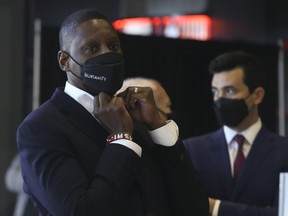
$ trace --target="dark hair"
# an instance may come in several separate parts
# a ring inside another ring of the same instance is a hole
[[[210,62],[209,66],[209,70],[210,74],[213,74],[228,71],[237,68],[242,68],[244,72],[244,83],[248,86],[249,90],[250,93],[254,91],[257,87],[261,87],[265,88],[266,76],[265,70],[259,60],[254,56],[248,53],[241,51],[231,51],[233,52],[228,52],[220,55],[215,58]]]
[[[82,9],[73,13],[66,18],[63,22],[60,29],[59,34],[59,41],[60,49],[62,50],[67,48],[66,45],[69,44],[76,29],[79,25],[86,21],[94,19],[102,19],[106,21],[111,25],[112,29],[114,29],[112,24],[110,20],[102,14],[97,11],[94,9]]]

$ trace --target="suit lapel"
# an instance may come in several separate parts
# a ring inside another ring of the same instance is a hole
[[[266,129],[262,127],[255,139],[245,163],[242,173],[236,185],[235,184],[235,189],[232,198],[232,199],[236,201],[240,194],[245,188],[245,187],[249,181],[257,171],[258,168],[264,159],[265,155],[270,151],[273,142],[270,140],[273,139],[269,136],[269,132]]]
[[[63,91],[63,88],[57,88],[53,95],[51,99],[52,101],[57,107],[63,115],[67,117],[70,122],[77,127],[84,133],[93,140],[98,142],[95,143],[100,143],[99,140],[103,139],[103,135],[105,138],[109,135],[92,115],[82,106],[72,98]],[[103,148],[105,143],[106,142],[103,142]]]
[[[216,172],[220,181],[219,181],[224,192],[225,193],[225,197],[230,198],[233,190],[233,181],[231,173],[231,168],[230,161],[227,144],[224,133],[223,129],[222,128],[219,130],[211,136],[210,143],[210,147],[212,154],[214,166],[216,167]]]

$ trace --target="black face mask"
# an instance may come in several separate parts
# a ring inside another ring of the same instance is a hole
[[[71,71],[73,75],[82,80],[83,85],[86,87],[88,93],[94,96],[98,94],[103,91],[113,96],[121,87],[123,83],[124,75],[124,60],[123,55],[115,52],[108,52],[89,59],[82,65],[76,61],[68,54],[73,61],[81,67],[81,77],[78,76]]]
[[[237,99],[219,98],[218,100],[214,101],[214,109],[220,124],[225,125],[229,127],[235,127],[240,124],[249,113],[249,111],[244,99]]]

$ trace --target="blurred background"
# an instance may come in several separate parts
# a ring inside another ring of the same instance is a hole
[[[63,85],[65,81],[65,73],[60,70],[57,63],[58,39],[58,30],[64,18],[76,10],[83,8],[95,8],[111,19],[119,33],[126,62],[126,76],[146,76],[158,79],[166,89],[172,100],[172,107],[180,119],[182,129],[181,133],[182,137],[197,135],[216,129],[218,125],[213,112],[210,84],[210,77],[207,70],[208,62],[217,55],[223,52],[239,49],[255,54],[264,64],[267,70],[269,79],[266,96],[261,110],[264,124],[273,131],[283,135],[287,133],[286,121],[287,105],[287,74],[288,10],[288,1],[282,0],[243,0],[239,1],[223,0],[84,0],[64,1],[52,0],[0,0],[0,64],[1,68],[0,89],[0,194],[0,216],[11,216],[15,203],[16,195],[7,190],[4,183],[4,175],[12,159],[17,152],[17,148],[15,136],[18,125],[29,112],[50,97],[56,86]]]

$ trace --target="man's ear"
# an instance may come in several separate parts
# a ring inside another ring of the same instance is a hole
[[[265,91],[263,87],[257,87],[254,91],[254,103],[258,105],[259,104],[263,101],[265,95]]]
[[[68,61],[70,57],[69,56],[66,52],[60,50],[57,55],[58,63],[60,67],[62,70],[68,72],[66,71],[70,71],[70,67],[69,66]]]

